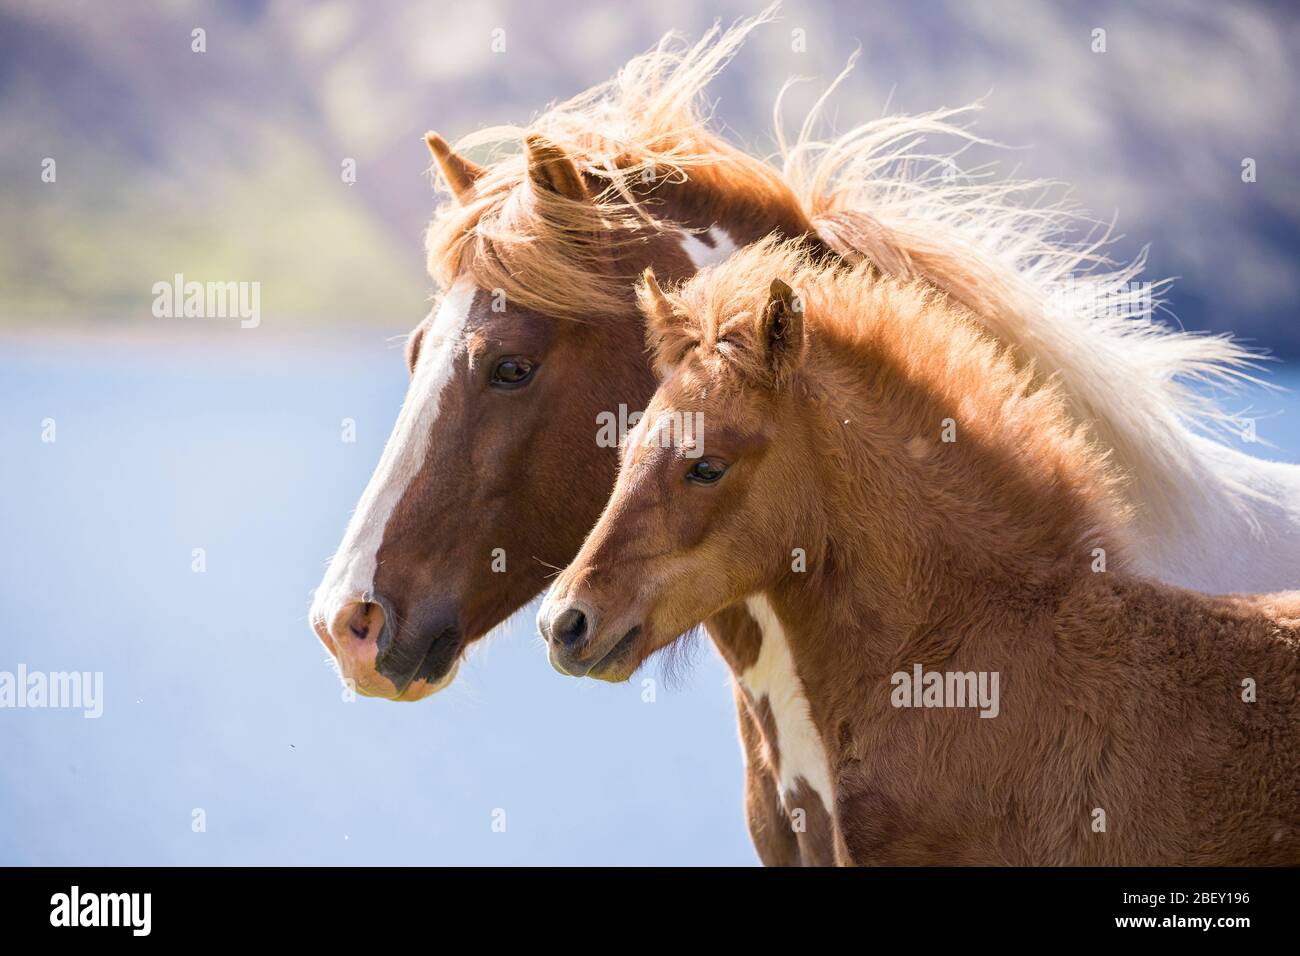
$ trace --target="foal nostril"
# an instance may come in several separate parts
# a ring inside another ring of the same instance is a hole
[[[571,647],[580,643],[586,638],[588,631],[588,620],[586,614],[578,608],[569,608],[560,613],[553,621],[551,631],[553,640],[566,647]]]

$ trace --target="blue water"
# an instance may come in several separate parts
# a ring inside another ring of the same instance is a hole
[[[85,720],[79,711],[0,709],[0,864],[744,864],[756,862],[743,825],[741,759],[726,671],[707,646],[677,686],[658,685],[654,703],[643,702],[640,684],[613,686],[562,678],[549,668],[527,611],[505,634],[474,654],[451,690],[416,705],[342,700],[338,682],[305,621],[309,597],[381,450],[406,386],[400,350],[371,333],[288,344],[237,331],[222,342],[114,343],[0,341],[0,482],[0,671],[103,671],[103,717]],[[1288,461],[1300,460],[1300,402],[1295,394],[1255,392],[1232,402],[1258,415],[1258,435],[1277,447],[1243,446]],[[341,419],[359,423],[356,444],[339,441]],[[1300,386],[1300,371],[1278,366],[1272,379]],[[193,548],[206,549],[206,572],[191,571]],[[41,442],[42,420],[55,419],[56,442]],[[206,814],[206,832],[191,829],[195,809]]]

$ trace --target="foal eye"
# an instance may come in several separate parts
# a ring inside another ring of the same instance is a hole
[[[508,388],[520,386],[529,380],[535,369],[535,364],[525,358],[507,358],[498,362],[492,371],[491,384],[495,386]]]
[[[711,484],[717,482],[727,470],[727,466],[718,460],[705,458],[695,462],[688,470],[686,476],[688,480],[701,484]]]

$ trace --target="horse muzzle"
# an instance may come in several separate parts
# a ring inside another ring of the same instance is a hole
[[[343,680],[363,695],[401,701],[420,700],[447,686],[455,676],[464,642],[455,611],[443,604],[417,608],[407,615],[399,615],[390,601],[380,595],[359,595],[324,603],[329,610],[313,611],[312,628],[338,661]]]

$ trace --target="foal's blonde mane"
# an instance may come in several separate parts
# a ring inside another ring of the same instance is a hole
[[[1113,567],[1126,560],[1130,512],[1120,493],[1122,482],[1107,451],[1071,413],[1059,385],[1038,381],[1032,368],[1017,364],[1005,348],[983,334],[976,319],[924,280],[894,280],[865,259],[852,266],[814,260],[804,243],[766,240],[745,247],[722,264],[703,270],[667,296],[672,314],[658,329],[657,360],[666,372],[693,353],[710,371],[709,389],[773,389],[763,316],[774,277],[791,285],[800,298],[809,350],[792,380],[799,399],[795,409],[828,437],[828,449],[845,442],[864,442],[863,460],[880,461],[898,481],[927,481],[917,499],[938,501],[951,491],[942,481],[956,482],[962,502],[997,510],[1004,500],[978,501],[979,493],[1017,496],[1017,506],[1002,509],[1021,525],[1020,533],[1057,553],[1062,544],[1077,557],[1104,543]],[[977,471],[961,472],[938,452],[942,420],[955,418],[958,443],[987,450],[985,457],[962,459]],[[908,476],[890,460],[937,462],[941,471]],[[967,530],[976,536],[1000,525],[970,520]],[[843,477],[847,487],[859,485],[862,477],[850,466]],[[891,448],[900,427],[910,435],[902,448]],[[853,519],[847,500],[829,509]],[[1008,490],[1007,467],[1016,478],[1016,489]],[[856,407],[865,394],[872,409]],[[886,395],[886,408],[874,407]]]
[[[632,279],[610,268],[610,246],[644,241],[648,231],[674,228],[655,216],[654,194],[640,183],[684,181],[801,204],[819,238],[850,262],[866,259],[898,279],[923,278],[965,306],[1021,366],[1058,382],[1074,420],[1088,424],[1129,481],[1129,495],[1157,547],[1171,529],[1192,527],[1203,513],[1233,507],[1252,522],[1259,493],[1205,466],[1193,436],[1234,422],[1197,388],[1250,378],[1251,353],[1225,337],[1189,334],[1152,321],[1152,309],[1162,284],[1135,290],[1145,257],[1115,268],[1104,257],[1109,238],[1063,203],[1042,200],[1043,184],[998,181],[962,174],[955,161],[977,138],[955,123],[963,109],[877,119],[825,140],[816,136],[821,110],[846,70],[818,101],[792,142],[776,126],[783,173],[729,145],[710,130],[702,91],[756,26],[774,19],[774,8],[725,31],[716,26],[692,47],[670,33],[654,49],[628,62],[616,77],[540,114],[527,129],[507,126],[482,130],[457,142],[458,150],[483,151],[493,157],[468,203],[445,205],[427,230],[429,269],[444,287],[467,271],[482,288],[503,289],[511,301],[558,318],[579,319],[630,312]],[[540,133],[563,147],[585,175],[601,186],[594,202],[577,202],[530,188],[520,144],[526,133]],[[944,152],[924,147],[934,137],[954,144]]]

